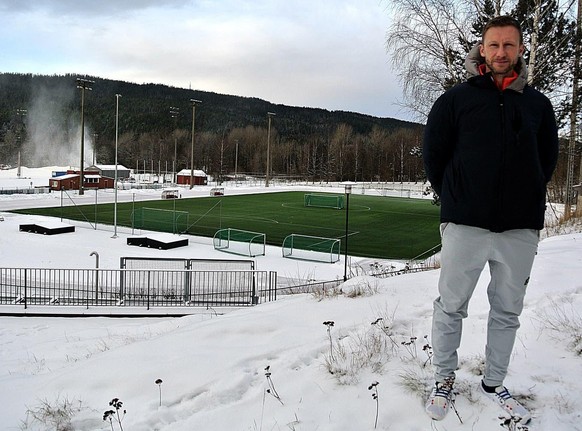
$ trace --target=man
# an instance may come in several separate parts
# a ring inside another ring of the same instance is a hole
[[[454,400],[453,388],[458,361],[457,350],[461,342],[462,319],[466,318],[469,301],[483,269],[488,263],[491,279],[487,290],[490,307],[488,320],[485,371],[480,387],[485,394],[522,423],[527,423],[532,416],[503,386],[515,339],[528,281],[544,219],[546,186],[551,177],[557,160],[558,146],[557,128],[552,105],[544,95],[527,85],[527,70],[522,56],[524,49],[522,32],[519,23],[511,17],[501,16],[492,19],[484,29],[481,43],[475,46],[465,61],[469,79],[449,90],[436,101],[429,115],[425,131],[423,155],[428,179],[441,200],[441,227],[442,245],[439,296],[434,302],[432,338],[436,381],[426,405],[427,414],[434,420],[443,420]]]

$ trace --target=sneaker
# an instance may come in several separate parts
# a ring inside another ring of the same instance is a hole
[[[496,387],[494,392],[486,392],[482,381],[480,387],[482,391],[487,397],[493,401],[514,418],[519,419],[520,423],[527,424],[531,419],[531,415],[528,410],[515,399],[514,399],[505,386],[500,386]]]
[[[425,409],[428,415],[434,420],[440,421],[444,419],[448,412],[450,406],[454,401],[454,394],[453,390],[454,378],[449,378],[442,382],[436,382],[428,399],[425,406]]]

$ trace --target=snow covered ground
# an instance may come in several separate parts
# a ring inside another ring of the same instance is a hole
[[[428,349],[432,307],[439,271],[381,279],[358,275],[327,295],[304,294],[281,297],[277,301],[239,310],[203,311],[183,318],[100,318],[0,317],[0,429],[118,430],[118,423],[102,420],[112,398],[120,399],[126,412],[122,422],[123,430],[202,430],[231,431],[304,430],[354,431],[379,429],[397,431],[458,430],[487,431],[500,429],[499,408],[483,398],[477,389],[482,366],[488,305],[485,290],[489,278],[485,270],[471,304],[460,350],[457,408],[463,423],[452,413],[442,422],[431,422],[423,410],[424,389],[432,383]],[[582,429],[582,236],[581,232],[543,239],[534,266],[517,341],[506,385],[533,411],[534,419],[529,430],[567,431]],[[93,250],[100,253],[102,268],[118,268],[120,256],[159,254],[184,257],[184,249],[161,251],[126,246],[127,229],[120,229],[120,238],[111,238],[111,227],[88,228],[77,225],[75,233],[45,237],[18,231],[18,225],[28,218],[4,211],[27,205],[59,205],[59,194],[0,196],[0,266],[94,268]],[[333,264],[293,261],[281,258],[280,249],[268,247],[266,256],[256,257],[257,269],[278,271],[281,276],[322,280],[341,278],[344,261]],[[23,170],[24,178],[14,179],[14,171],[0,171],[0,187],[12,181],[46,185],[47,171]],[[213,249],[208,239],[196,238],[187,247],[187,257],[225,257]],[[140,199],[158,198],[159,192],[137,191]],[[60,425],[55,422],[59,406],[66,413]],[[130,192],[119,192],[119,200],[134,198]],[[225,193],[260,191],[241,187]],[[207,189],[184,192],[207,196]],[[91,203],[95,196],[88,193],[83,199]]]

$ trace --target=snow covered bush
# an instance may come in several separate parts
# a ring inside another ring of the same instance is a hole
[[[577,355],[582,357],[582,317],[577,310],[573,302],[568,298],[564,298],[559,302],[552,300],[550,306],[538,314],[538,320],[542,325],[542,329],[549,329],[559,340],[565,340],[569,349]]]
[[[74,401],[64,398],[57,397],[52,403],[46,399],[40,400],[38,405],[28,408],[26,412],[26,418],[21,425],[21,430],[40,430],[71,431],[75,429],[72,423],[73,417],[83,409],[81,401]]]

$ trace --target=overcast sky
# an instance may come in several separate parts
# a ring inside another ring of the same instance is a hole
[[[163,1],[143,0],[0,0],[0,71],[45,74],[75,73],[139,83],[158,83],[220,93],[260,98],[278,104],[351,111],[383,117],[410,119],[396,104],[401,97],[399,85],[391,73],[389,57],[385,49],[385,34],[390,23],[384,0],[167,0]]]

